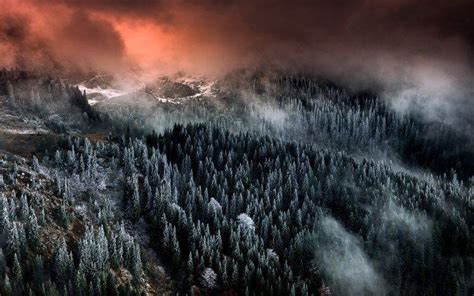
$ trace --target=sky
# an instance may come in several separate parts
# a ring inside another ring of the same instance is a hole
[[[474,0],[334,0],[330,1],[312,0],[134,0],[0,0],[0,66],[48,72],[98,72],[116,75],[128,71],[174,73],[180,71],[195,74],[220,76],[234,70],[244,68],[256,69],[267,68],[289,71],[309,72],[341,82],[355,88],[379,88],[389,95],[398,98],[397,105],[402,110],[407,97],[429,97],[434,105],[444,106],[447,100],[462,102],[472,98],[474,43]]]
[[[451,68],[471,68],[474,42],[474,2],[467,0],[439,1],[387,0],[336,0],[332,1],[312,0],[299,0],[293,1],[271,0],[152,0],[2,0],[0,6],[0,48],[3,58],[2,65],[9,66],[95,70],[108,71],[130,67],[220,73],[236,68],[265,66],[320,69],[331,72],[360,71],[369,62],[373,68],[397,67],[399,63],[433,64],[437,67],[447,67],[446,71],[463,70]]]

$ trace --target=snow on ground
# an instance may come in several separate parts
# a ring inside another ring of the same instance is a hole
[[[182,103],[180,102],[179,101],[168,98],[154,96],[154,98],[163,103],[180,104]]]
[[[88,100],[89,105],[93,106],[94,105],[98,102],[98,101],[94,99],[89,99],[91,100]]]
[[[107,99],[124,95],[130,93],[130,91],[129,90],[125,90],[110,88],[100,88],[102,87],[89,88],[81,84],[78,84],[77,86],[81,92],[86,92],[86,94],[91,94],[95,93],[99,94],[103,96]],[[87,101],[90,103],[88,104],[92,105],[96,104],[98,101],[94,99],[91,99]]]
[[[214,89],[216,81],[208,80],[207,78],[198,76],[185,76],[172,81],[186,85],[197,91],[197,93],[186,97],[178,98],[171,98],[159,96],[152,94],[155,99],[162,103],[175,104],[181,104],[182,102],[187,100],[205,97],[211,97],[215,95],[215,91]],[[146,84],[143,82],[138,82],[133,86],[128,86],[123,88],[109,87],[106,85],[99,85],[93,88],[85,86],[87,82],[82,82],[76,85],[82,93],[84,90],[88,96],[88,101],[90,105],[94,105],[101,101],[100,96],[104,100],[108,100],[113,98],[130,94],[137,91],[144,90]]]
[[[186,76],[172,80],[173,82],[182,84],[188,86],[197,92],[192,95],[182,97],[174,98],[159,96],[152,93],[148,93],[151,95],[157,100],[162,103],[174,104],[177,105],[181,104],[186,101],[206,97],[211,97],[215,96],[215,92],[214,88],[216,82],[206,79],[208,78],[197,76]]]
[[[194,89],[198,90],[198,93],[189,97],[209,96],[213,96],[214,94],[213,89],[216,82],[215,81],[211,81],[204,77],[192,76],[186,76],[188,77],[181,78],[176,81],[177,82],[187,85]]]
[[[9,128],[5,129],[1,129],[2,132],[12,134],[28,135],[39,134],[46,134],[50,132],[46,130],[41,128],[33,129],[26,128],[22,129]]]

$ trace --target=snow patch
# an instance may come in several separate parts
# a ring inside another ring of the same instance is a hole
[[[216,81],[210,81],[204,77],[190,76],[189,76],[177,80],[177,82],[187,85],[194,89],[198,90],[198,93],[189,97],[190,98],[200,97],[203,96],[207,96],[207,97],[215,95],[214,92],[214,87],[216,83]]]
[[[154,98],[163,103],[179,104],[181,104],[181,102],[176,101],[169,98],[159,97],[154,96],[156,97]]]
[[[128,91],[111,88],[103,88],[99,87],[93,88],[89,88],[83,85],[79,84],[78,87],[81,92],[85,91],[90,94],[93,93],[98,93],[102,95],[107,98],[111,98],[124,95],[130,92]]]
[[[10,128],[12,129],[2,129],[3,132],[11,134],[28,135],[44,134],[48,134],[49,132],[46,130],[41,128],[33,129],[16,129]]]

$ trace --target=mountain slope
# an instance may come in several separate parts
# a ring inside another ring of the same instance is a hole
[[[82,92],[57,80],[6,73],[0,120],[0,294],[65,295],[140,295],[202,293],[210,295],[314,295],[320,288],[338,295],[469,295],[474,289],[472,274],[474,244],[473,239],[473,161],[469,138],[442,124],[423,121],[415,113],[402,116],[374,95],[353,93],[309,78],[258,74],[206,83],[183,76],[158,81],[155,85],[89,106]]]

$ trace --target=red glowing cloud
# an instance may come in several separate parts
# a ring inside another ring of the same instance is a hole
[[[404,68],[422,61],[439,65],[450,65],[449,71],[465,71],[472,67],[473,23],[470,13],[473,9],[472,1],[464,0],[446,1],[422,1],[393,0],[384,2],[367,0],[345,1],[296,0],[290,1],[246,0],[242,1],[190,0],[166,1],[96,0],[3,0],[0,5],[0,52],[3,66],[62,71],[106,71],[113,72],[133,68],[166,71],[188,71],[204,73],[220,73],[241,67],[258,67],[267,66],[296,69],[309,69],[338,76],[354,73],[369,75],[391,74],[390,68]]]

